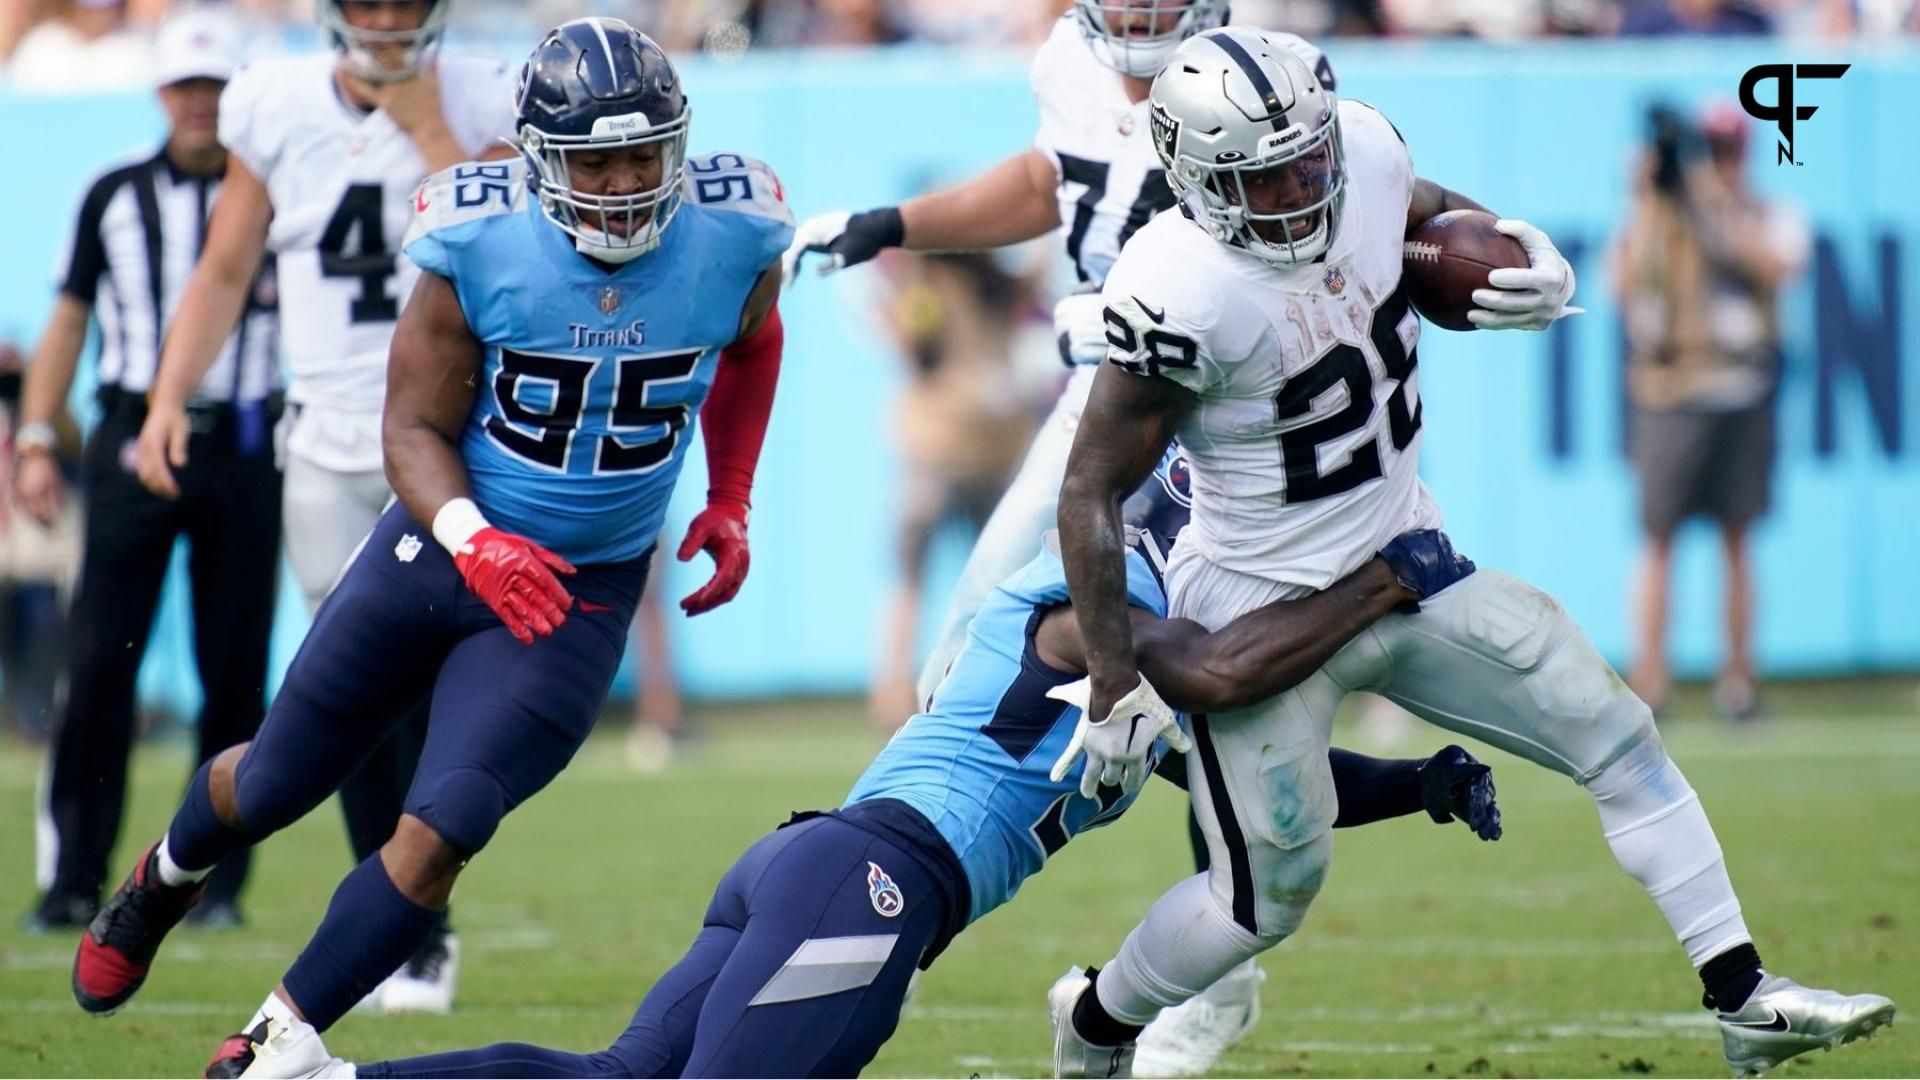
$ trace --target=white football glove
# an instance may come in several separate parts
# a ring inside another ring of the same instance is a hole
[[[1496,230],[1519,241],[1529,257],[1529,268],[1503,268],[1490,271],[1487,278],[1492,287],[1475,290],[1471,296],[1478,309],[1468,312],[1468,318],[1477,328],[1543,330],[1562,316],[1580,311],[1567,306],[1575,290],[1575,275],[1570,265],[1544,233],[1527,222],[1503,218],[1495,224]]]
[[[803,256],[809,252],[820,253],[824,257],[816,269],[822,275],[831,273],[844,265],[844,259],[828,252],[829,246],[843,235],[852,214],[847,211],[834,211],[807,218],[796,228],[792,242],[782,257],[784,284],[791,285],[797,276]]]
[[[1175,714],[1142,675],[1136,688],[1118,701],[1106,719],[1091,723],[1087,715],[1091,680],[1084,678],[1049,690],[1045,696],[1071,704],[1082,712],[1068,747],[1053,765],[1050,776],[1055,783],[1064,779],[1083,750],[1087,759],[1078,788],[1082,796],[1092,800],[1101,786],[1116,786],[1129,795],[1138,791],[1149,778],[1151,750],[1157,739],[1164,738],[1172,749],[1184,753],[1192,748],[1191,739],[1179,725]]]
[[[1072,366],[1097,365],[1105,361],[1108,348],[1106,324],[1104,316],[1105,302],[1099,291],[1073,293],[1062,298],[1053,309],[1053,322],[1063,361]]]

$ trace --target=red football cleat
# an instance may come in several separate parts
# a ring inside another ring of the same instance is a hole
[[[162,939],[199,900],[205,885],[169,886],[159,881],[155,858],[157,843],[148,849],[133,871],[82,935],[72,973],[72,989],[77,1002],[89,1013],[108,1014],[118,1009],[140,989]]]

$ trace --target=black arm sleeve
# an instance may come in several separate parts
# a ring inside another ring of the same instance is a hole
[[[1423,811],[1419,770],[1426,759],[1379,759],[1334,747],[1328,753],[1339,808],[1334,828],[1354,827]]]
[[[1334,747],[1328,753],[1339,809],[1334,828],[1355,827],[1424,811],[1419,770],[1427,759],[1380,759]],[[1161,756],[1154,772],[1183,790],[1188,790],[1186,763],[1184,755],[1170,753]]]

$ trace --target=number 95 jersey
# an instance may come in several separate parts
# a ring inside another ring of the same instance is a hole
[[[485,355],[461,449],[476,501],[492,524],[535,540],[577,565],[634,559],[653,545],[684,458],[694,418],[713,381],[720,349],[735,340],[749,293],[792,241],[792,219],[778,181],[764,164],[725,152],[688,158],[683,201],[654,250],[618,267],[592,263],[544,214],[529,194],[525,162],[469,163],[431,176],[416,195],[417,214],[404,251],[422,270],[447,278]]]
[[[1280,267],[1215,239],[1182,213],[1163,214],[1134,236],[1104,286],[1110,363],[1135,374],[1170,379],[1193,391],[1198,400],[1177,433],[1191,464],[1192,518],[1179,547],[1224,569],[1317,590],[1332,585],[1404,530],[1441,527],[1439,511],[1417,475],[1422,411],[1415,376],[1419,322],[1401,286],[1402,249],[1415,176],[1406,147],[1385,117],[1367,105],[1341,100],[1338,114],[1348,182],[1333,245],[1319,261]]]

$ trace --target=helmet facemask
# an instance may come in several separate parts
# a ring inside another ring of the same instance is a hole
[[[1099,61],[1124,74],[1144,79],[1158,75],[1179,45],[1199,32],[1223,25],[1227,15],[1227,0],[1074,0],[1077,24]]]
[[[424,0],[426,9],[419,27],[413,29],[385,31],[355,27],[347,20],[343,0],[323,0],[317,7],[320,21],[341,54],[343,66],[352,77],[375,83],[402,81],[417,76],[437,49],[444,34],[451,0]],[[387,66],[381,62],[381,55],[394,46],[402,52],[399,66]],[[387,2],[404,2],[400,0],[383,0]]]
[[[1315,131],[1300,131],[1299,126],[1263,139],[1260,153],[1250,159],[1217,162],[1210,168],[1188,160],[1178,164],[1182,179],[1195,185],[1201,215],[1225,233],[1228,241],[1273,264],[1290,265],[1312,261],[1331,248],[1344,199],[1344,159],[1336,114]]]
[[[597,119],[592,134],[581,136],[546,134],[529,124],[521,128],[522,150],[535,177],[534,192],[545,217],[575,240],[578,251],[606,262],[624,263],[656,248],[681,202],[690,108],[680,114],[655,125],[642,113]],[[592,195],[573,188],[571,156],[609,152],[640,146],[657,146],[661,157],[659,184],[630,194]]]

